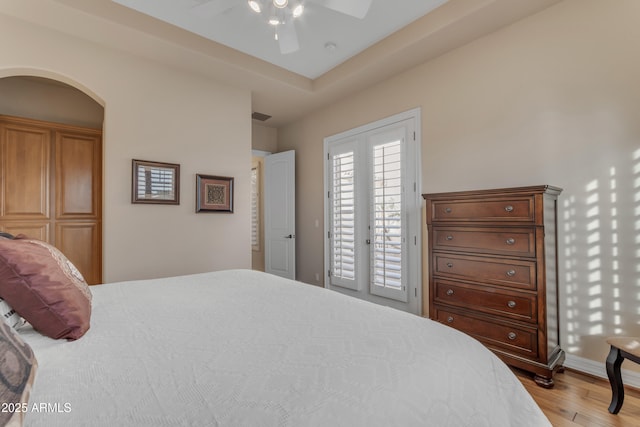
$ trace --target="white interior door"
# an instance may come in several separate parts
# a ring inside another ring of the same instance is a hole
[[[264,160],[264,200],[265,210],[264,214],[265,234],[265,272],[291,279],[295,279],[295,151],[287,151],[266,156]]]

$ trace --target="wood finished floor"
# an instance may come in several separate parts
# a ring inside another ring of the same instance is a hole
[[[640,391],[625,386],[625,397],[623,407],[617,415],[610,414],[607,409],[611,400],[611,390],[607,380],[597,378],[567,369],[563,372],[554,375],[555,386],[551,389],[545,389],[536,385],[531,377],[526,372],[514,369],[515,373],[549,419],[554,427],[577,426],[627,427],[640,426]]]

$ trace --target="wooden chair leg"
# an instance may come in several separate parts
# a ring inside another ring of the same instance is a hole
[[[606,360],[606,369],[612,391],[612,398],[611,403],[608,409],[610,413],[617,414],[621,409],[624,399],[624,388],[621,375],[621,365],[624,359],[618,348],[611,346],[609,354]]]

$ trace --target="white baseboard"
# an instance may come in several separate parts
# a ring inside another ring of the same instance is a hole
[[[606,379],[608,380],[605,364],[604,362],[600,363],[595,361],[567,354],[563,365],[568,368],[583,372],[587,374]],[[632,387],[640,389],[640,373],[633,371],[622,369],[621,372],[623,383]],[[622,366],[628,363],[633,363],[628,361],[624,361]]]

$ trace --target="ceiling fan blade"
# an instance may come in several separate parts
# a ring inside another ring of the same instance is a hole
[[[281,54],[285,54],[292,53],[299,49],[299,44],[296,31],[294,24],[292,20],[288,20],[284,23],[279,25],[278,28],[278,40]]]
[[[206,0],[196,5],[191,8],[191,13],[196,13],[200,15],[215,16],[221,14],[226,11],[230,9],[238,4],[237,0]]]
[[[373,0],[326,0],[321,3],[324,7],[334,10],[341,13],[355,17],[359,19],[363,19],[367,14]]]

